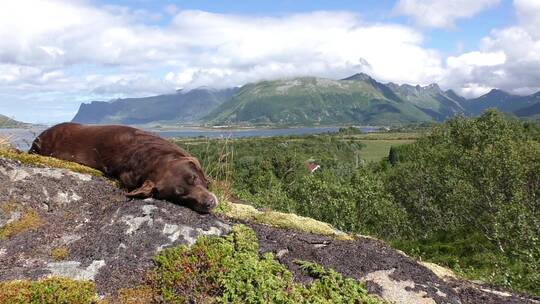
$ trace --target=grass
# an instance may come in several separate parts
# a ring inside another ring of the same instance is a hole
[[[388,156],[391,147],[396,146],[413,143],[416,140],[412,139],[370,139],[368,140],[364,139],[359,142],[365,145],[360,151],[359,154],[360,157],[368,162],[376,162]]]
[[[18,212],[22,213],[20,217],[8,223],[0,228],[0,240],[6,239],[13,236],[26,231],[34,230],[38,228],[44,223],[36,211],[23,207],[18,204],[10,202],[0,204],[0,209],[6,213]]]
[[[346,137],[362,140],[416,140],[422,136],[422,133],[414,132],[372,132],[368,133],[357,134],[348,136]]]

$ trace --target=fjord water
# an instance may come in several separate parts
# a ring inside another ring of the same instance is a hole
[[[337,132],[340,127],[301,127],[297,128],[291,128],[271,129],[265,128],[243,129],[214,129],[192,128],[183,128],[175,130],[147,130],[157,134],[165,138],[188,137],[230,138],[253,137],[266,137],[275,136],[298,135],[315,134],[331,132]],[[45,127],[37,128],[22,128],[4,129],[0,128],[0,137],[7,137],[16,148],[27,151],[35,137],[43,131]],[[371,132],[379,129],[379,127],[371,126],[358,127],[363,132]]]

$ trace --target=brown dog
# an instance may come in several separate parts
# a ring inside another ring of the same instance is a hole
[[[119,179],[130,192],[125,195],[129,197],[147,198],[152,197],[178,203],[182,203],[199,212],[208,212],[217,205],[217,197],[208,190],[208,182],[197,159],[179,147],[160,137],[135,128],[117,125],[97,126],[90,126],[73,123],[62,123],[46,130],[35,139],[29,152],[75,162],[100,170],[109,176]]]

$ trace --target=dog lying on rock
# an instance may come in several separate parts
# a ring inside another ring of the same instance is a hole
[[[153,197],[185,205],[199,212],[206,213],[217,206],[218,201],[215,195],[208,190],[208,181],[197,159],[176,145],[158,136],[132,127],[116,125],[91,126],[74,123],[63,123],[54,126],[41,133],[34,141],[29,152],[74,162],[94,168],[101,171],[106,175],[118,179],[130,192],[126,193],[127,197],[146,198]]]

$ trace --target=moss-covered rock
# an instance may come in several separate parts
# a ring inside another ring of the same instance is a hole
[[[43,223],[38,213],[34,210],[26,208],[21,205],[14,202],[5,202],[0,204],[0,210],[4,213],[8,214],[10,218],[4,225],[0,225],[0,240],[10,237],[19,233],[39,228]]]
[[[165,302],[176,303],[335,303],[382,303],[381,299],[368,295],[362,284],[352,279],[345,279],[335,271],[327,270],[316,264],[302,261],[302,266],[314,279],[313,283],[306,286],[293,281],[291,272],[287,268],[276,261],[270,252],[260,256],[258,240],[253,230],[242,225],[233,226],[231,234],[226,237],[202,237],[190,248],[183,246],[167,249],[156,257],[156,268],[152,273],[152,287],[155,293],[162,297]]]
[[[53,304],[66,303],[87,304],[96,303],[97,300],[95,287],[93,283],[88,281],[77,281],[69,279],[56,277],[52,277],[43,280],[37,281],[20,280],[0,282],[0,303],[7,304]]]
[[[334,236],[340,239],[347,240],[353,240],[354,237],[336,229],[329,224],[311,218],[299,216],[291,213],[286,213],[268,210],[260,211],[252,206],[225,201],[220,203],[217,212],[229,218],[269,225],[280,228],[312,233],[323,235]]]
[[[69,255],[69,251],[67,247],[63,246],[62,247],[58,247],[51,250],[51,255],[55,261],[61,261],[66,259]]]
[[[42,166],[56,168],[65,169],[80,173],[93,175],[94,176],[104,176],[101,172],[92,168],[75,163],[50,157],[43,156],[35,154],[30,154],[16,151],[0,147],[0,157],[19,161],[22,163],[37,166]]]

